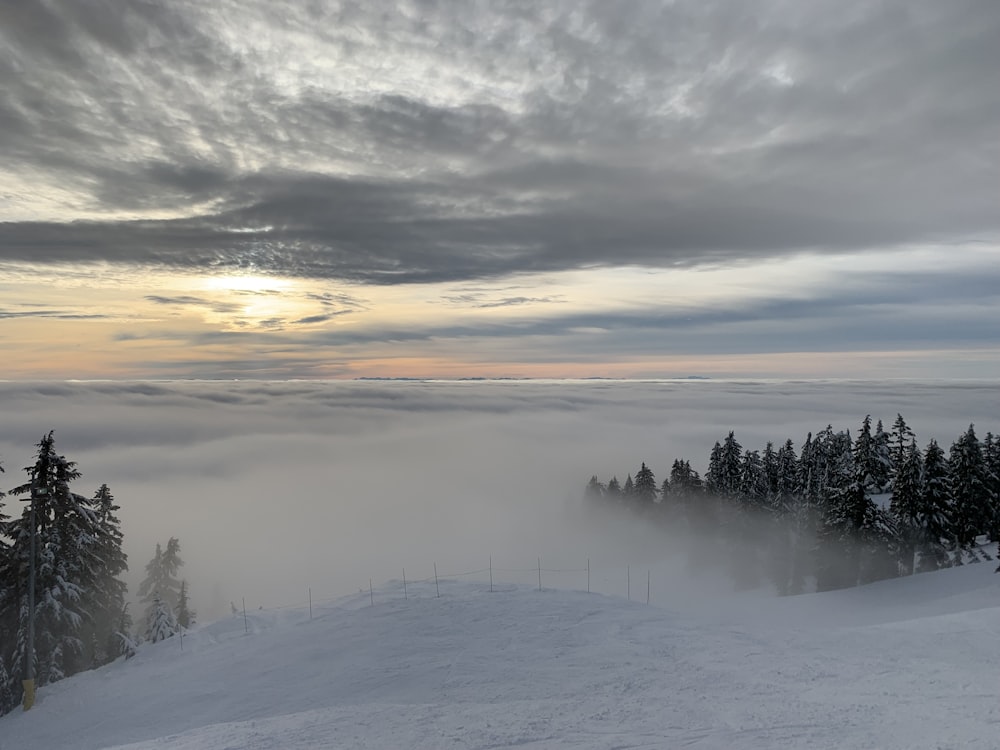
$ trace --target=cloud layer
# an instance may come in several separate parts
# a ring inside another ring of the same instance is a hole
[[[827,426],[855,431],[866,413],[890,422],[901,411],[923,444],[934,436],[946,447],[974,421],[981,435],[999,425],[988,416],[1000,414],[1000,397],[994,383],[842,382],[813,383],[597,382],[565,383],[273,383],[0,383],[0,399],[6,405],[0,443],[4,490],[19,484],[34,442],[54,428],[59,451],[78,463],[83,474],[76,491],[89,494],[106,481],[119,501],[134,578],[138,579],[157,542],[179,536],[195,600],[206,616],[228,613],[228,602],[245,596],[249,606],[303,603],[309,586],[318,595],[347,593],[399,575],[404,566],[412,577],[430,575],[434,561],[448,572],[484,568],[490,554],[505,567],[530,567],[540,554],[549,568],[579,568],[587,557],[617,566],[657,560],[671,551],[660,534],[588,521],[578,502],[590,475],[623,477],[645,461],[662,481],[674,458],[687,458],[702,473],[712,444],[732,428],[747,449],[792,438],[799,447],[807,434]]]

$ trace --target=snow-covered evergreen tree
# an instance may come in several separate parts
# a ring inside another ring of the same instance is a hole
[[[4,655],[0,651],[0,716],[12,711],[17,704],[17,698],[15,697],[14,680],[7,669]]]
[[[990,523],[987,529],[987,533],[991,542],[1000,542],[1000,439],[988,432],[983,443],[983,455],[986,468],[987,480],[993,502],[993,506],[990,512]]]
[[[28,482],[12,490],[13,495],[34,495],[36,546],[36,591],[35,634],[36,682],[39,688],[91,665],[84,662],[81,628],[89,614],[84,608],[84,595],[94,573],[93,548],[96,536],[96,518],[88,500],[70,490],[70,484],[80,476],[75,464],[56,453],[51,432],[39,442],[36,462],[25,469],[30,478]],[[31,503],[26,503],[21,516],[5,525],[12,542],[9,579],[14,581],[14,606],[16,610],[15,648],[8,669],[22,675],[26,657],[28,617],[28,575],[31,529]]]
[[[158,596],[154,596],[145,634],[145,640],[154,643],[164,640],[175,635],[177,631],[177,622],[168,604]]]
[[[874,462],[872,468],[872,475],[876,491],[883,494],[890,488],[893,474],[893,466],[891,454],[891,436],[885,432],[881,418],[877,422],[873,438]]]
[[[119,578],[128,570],[127,557],[122,548],[123,536],[116,512],[119,508],[108,486],[104,483],[97,491],[91,501],[95,519],[94,541],[90,551],[91,572],[86,583],[84,599],[89,616],[84,628],[85,633],[84,642],[91,645],[90,661],[93,666],[99,666],[115,659],[119,654],[119,643],[116,635],[118,620],[125,605],[126,584]]]
[[[967,431],[952,444],[948,462],[953,515],[952,516],[953,531],[958,548],[971,553],[978,535],[986,532],[992,527],[995,502],[991,488],[991,476],[988,472],[980,443],[974,431],[974,426],[970,425]]]
[[[889,510],[895,518],[899,535],[900,564],[904,574],[912,574],[915,569],[914,556],[926,538],[926,532],[922,510],[924,494],[924,473],[923,461],[915,442],[911,442],[901,464],[896,470]]]
[[[758,508],[763,507],[768,497],[769,483],[762,459],[758,451],[749,449],[744,452],[741,461],[739,480],[735,496],[745,507],[753,507]]]
[[[897,416],[893,424],[889,439],[889,454],[892,479],[900,471],[904,463],[909,445],[915,440],[915,435],[901,414],[897,413]]]
[[[177,538],[171,537],[164,549],[157,543],[154,556],[146,566],[146,576],[139,586],[138,595],[147,606],[144,616],[148,622],[153,613],[156,599],[162,599],[169,610],[174,611],[178,602],[181,583],[177,576],[183,561],[179,555],[180,545]]]
[[[927,572],[951,566],[948,550],[956,545],[953,534],[951,495],[947,458],[937,442],[932,438],[924,452],[923,487],[919,516],[923,527],[923,541],[920,547],[917,565],[917,572]]]

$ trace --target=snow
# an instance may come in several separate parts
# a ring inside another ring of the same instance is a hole
[[[432,583],[408,583],[406,600],[397,581],[376,588],[373,607],[368,590],[312,609],[257,610],[194,628],[187,636],[141,647],[137,656],[41,689],[34,709],[0,718],[0,750],[31,747],[58,749],[199,750],[342,748],[919,748],[1000,747],[1000,595],[1000,579],[990,562],[835,592],[780,599],[752,593],[678,603],[673,609],[601,594],[507,584],[490,593],[488,582],[442,581],[439,598]]]

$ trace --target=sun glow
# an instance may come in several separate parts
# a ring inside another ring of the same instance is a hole
[[[311,307],[305,302],[303,290],[298,282],[288,279],[257,275],[205,277],[200,284],[200,289],[210,300],[209,310],[205,316],[207,321],[228,330],[250,330],[283,329],[298,322],[312,312]]]
[[[296,283],[288,279],[257,275],[228,275],[210,277],[203,280],[203,288],[208,291],[259,293],[280,293],[288,291],[294,291]]]

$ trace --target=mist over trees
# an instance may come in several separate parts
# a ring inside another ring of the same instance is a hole
[[[84,670],[96,668],[134,651],[136,639],[130,634],[132,623],[126,600],[127,587],[122,578],[128,569],[117,503],[108,485],[103,483],[91,497],[75,492],[81,474],[74,462],[56,452],[53,432],[47,433],[36,446],[34,462],[24,469],[28,480],[5,493],[0,490],[0,715],[11,710],[21,702],[28,664],[29,599],[32,534],[35,548],[34,670],[36,687],[42,687]],[[175,577],[181,564],[178,541],[171,537],[158,565],[156,587],[161,588],[172,618],[176,606],[188,624],[194,620],[188,605],[186,583],[177,583]],[[20,512],[14,515],[4,508],[10,498],[21,502]]]
[[[981,543],[1000,541],[1000,440],[990,432],[980,441],[972,425],[953,442],[947,454],[933,438],[922,451],[902,415],[898,415],[889,431],[866,415],[855,435],[829,426],[805,437],[798,450],[791,438],[779,445],[768,441],[763,450],[744,448],[731,431],[711,449],[704,478],[684,459],[674,459],[668,475],[658,487],[652,471],[643,461],[634,481],[630,473],[623,488],[614,476],[605,484],[595,474],[586,485],[585,499],[597,507],[625,510],[675,533],[670,538],[687,540],[693,565],[726,567],[738,588],[753,588],[767,581],[782,595],[842,588],[989,559]]]

